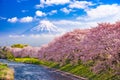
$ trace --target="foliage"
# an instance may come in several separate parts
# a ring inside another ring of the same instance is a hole
[[[0,58],[6,58],[6,54],[3,52],[4,51],[0,49]]]
[[[42,48],[38,47],[34,47],[29,46],[22,48],[15,48],[7,47],[7,51],[9,51],[16,57],[29,57],[38,58],[39,56],[39,50]]]
[[[23,48],[29,46],[26,44],[14,44],[10,46],[13,48]]]
[[[14,58],[15,58],[11,52],[7,51],[6,53],[8,54],[6,55],[8,60],[14,60]]]
[[[0,58],[10,59],[8,60],[13,59],[14,59],[14,57],[12,53],[5,48],[7,47],[4,47],[0,49]]]

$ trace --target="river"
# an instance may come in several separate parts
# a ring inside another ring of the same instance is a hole
[[[67,76],[58,72],[56,72],[53,70],[46,68],[42,66],[31,64],[20,63],[14,62],[9,61],[4,59],[0,59],[0,62],[7,64],[10,68],[14,69],[15,74],[14,77],[15,75],[14,79],[17,80],[80,80],[80,79],[69,76]]]

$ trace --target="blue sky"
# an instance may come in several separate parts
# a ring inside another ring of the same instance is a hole
[[[46,21],[45,25],[50,23],[54,25],[58,28],[62,29],[62,33],[64,33],[71,30],[79,28],[80,29],[85,29],[89,28],[94,27],[98,24],[97,23],[105,22],[109,22],[113,23],[119,20],[120,20],[120,1],[118,0],[75,0],[0,0],[0,42],[0,46],[6,45],[10,45],[14,43],[25,43],[29,44],[33,46],[39,46],[42,44],[43,44],[47,43],[53,39],[56,35],[48,35],[50,34],[44,35],[39,35],[41,34],[33,35],[31,32],[31,35],[27,36],[25,35],[27,34],[21,34],[25,31],[34,27],[39,26],[42,21]],[[32,34],[32,38],[31,36]]]

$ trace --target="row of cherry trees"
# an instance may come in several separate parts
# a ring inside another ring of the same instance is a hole
[[[16,57],[33,57],[38,58],[44,60],[59,62],[62,65],[67,64],[65,63],[78,64],[80,60],[84,62],[91,60],[95,63],[97,63],[91,68],[96,72],[100,72],[100,70],[109,69],[107,68],[112,68],[117,71],[120,70],[120,65],[119,67],[120,59],[120,22],[116,22],[115,24],[105,23],[98,24],[98,26],[94,28],[86,30],[81,30],[77,29],[71,32],[68,32],[62,36],[55,38],[53,41],[46,45],[44,45],[41,47],[30,47],[30,46],[20,49],[22,48],[8,48],[14,55]],[[119,68],[116,68],[117,67]]]
[[[5,49],[9,51],[13,53],[12,54],[16,57],[26,57],[39,58],[38,55],[39,57],[39,52],[41,48],[40,47],[36,47],[26,46],[28,47],[20,48],[14,48],[8,47]]]
[[[89,33],[86,36],[86,37],[82,43],[83,46],[84,44],[82,53],[84,53],[85,57],[84,55],[85,59],[90,60],[92,60],[98,64],[94,65],[93,70],[96,72],[100,72],[100,70],[104,70],[112,68],[113,69],[117,71],[115,72],[120,72],[120,64],[119,66],[120,62],[120,22],[116,22],[115,24],[105,23],[99,24],[98,27],[91,29]]]

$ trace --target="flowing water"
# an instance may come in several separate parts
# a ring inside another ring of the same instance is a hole
[[[58,72],[56,72],[53,70],[51,70],[41,66],[32,64],[18,63],[9,61],[4,59],[0,59],[0,62],[7,64],[10,68],[14,69],[15,75],[15,80],[81,80],[79,79],[68,76],[65,76],[65,75]]]

